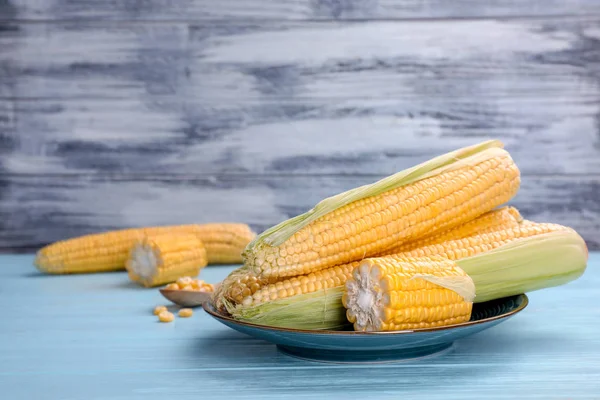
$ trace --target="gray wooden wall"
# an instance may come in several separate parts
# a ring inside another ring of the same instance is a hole
[[[194,0],[42,0],[0,0],[0,251],[32,250],[48,242],[90,232],[131,226],[210,221],[244,221],[259,230],[304,211],[322,198],[375,180],[443,152],[493,137],[503,140],[523,171],[522,191],[513,202],[527,218],[568,224],[579,230],[592,248],[600,249],[600,0]]]

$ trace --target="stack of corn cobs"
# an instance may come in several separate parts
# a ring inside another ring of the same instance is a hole
[[[44,247],[38,251],[34,264],[40,271],[51,274],[64,274],[87,273],[126,270],[131,280],[145,287],[152,287],[174,282],[180,278],[197,276],[205,266],[213,264],[226,264],[241,263],[241,252],[256,235],[248,225],[239,223],[210,223],[208,224],[194,224],[135,228],[92,234],[56,242]]]
[[[237,319],[263,325],[304,329],[339,329],[351,323],[356,331],[381,331],[410,330],[455,324],[470,320],[473,304],[564,284],[581,276],[586,268],[588,253],[584,240],[571,228],[555,224],[525,220],[517,209],[505,204],[516,195],[520,185],[520,173],[510,155],[499,141],[489,141],[448,153],[374,183],[323,200],[308,212],[274,226],[256,237],[243,252],[244,264],[225,279],[213,297],[216,307]]]

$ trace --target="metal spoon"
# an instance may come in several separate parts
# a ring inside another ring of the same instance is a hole
[[[209,301],[214,292],[204,292],[188,290],[160,289],[160,292],[165,298],[174,303],[186,307],[197,307],[202,305],[205,301]],[[219,286],[218,282],[217,284],[214,284],[214,290],[217,290]]]

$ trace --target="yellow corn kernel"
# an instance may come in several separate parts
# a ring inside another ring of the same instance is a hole
[[[247,273],[232,281],[226,283],[227,289],[225,296],[230,300],[240,305],[247,296],[251,296],[269,282],[259,279],[251,273]]]
[[[202,280],[197,279],[192,282],[191,287],[192,285],[192,290],[196,291],[205,292],[213,292],[214,290],[214,285],[213,285]]]
[[[179,277],[176,281],[175,283],[180,287],[178,288],[182,288],[184,287],[192,284],[193,280],[193,278],[189,276],[185,276],[183,277]]]
[[[206,282],[204,280],[196,279],[195,279],[191,282],[191,286],[195,289],[206,289],[210,290],[212,288],[212,284],[210,284]]]
[[[165,289],[170,290],[178,290],[180,289],[177,283],[171,283],[167,285],[166,284]]]
[[[482,234],[486,233],[499,231],[510,228],[518,227],[524,220],[517,209],[509,206],[505,206],[485,213],[480,216],[453,229],[441,232],[437,234],[396,246],[391,249],[387,250],[379,255],[399,254],[423,247]]]
[[[500,149],[493,149],[486,158],[476,160],[396,188],[346,204],[302,227],[277,246],[272,246],[260,240],[245,251],[245,262],[255,275],[263,279],[274,280],[306,274],[333,266],[377,255],[403,243],[457,227],[510,200],[517,192],[520,182],[519,171],[508,153]],[[291,226],[297,222],[292,219]]]
[[[188,318],[192,316],[193,314],[193,310],[189,308],[182,308],[184,309],[180,309],[178,313],[179,317],[186,318]]]
[[[347,319],[354,324],[355,331],[375,331],[410,330],[443,326],[464,322],[470,319],[475,291],[475,286],[471,278],[452,261],[440,257],[395,259],[382,257],[364,260],[353,272],[353,277],[346,282],[342,303],[347,310]]]
[[[500,227],[499,231],[489,231],[485,233],[478,234],[460,239],[450,240],[413,249],[405,252],[386,256],[389,257],[401,258],[410,257],[422,257],[434,255],[438,255],[453,260],[457,260],[468,257],[498,248],[513,241],[520,239],[552,232],[572,230],[572,229],[561,225],[549,223],[533,223],[524,221],[525,223],[518,224],[514,226],[506,228]]]
[[[202,243],[198,240],[196,235],[188,234],[167,234],[147,236],[136,242],[131,250],[129,258],[126,263],[126,269],[131,280],[147,287],[157,286],[199,273],[201,269],[207,265],[206,252]],[[188,278],[190,283],[192,278]]]
[[[205,224],[199,225],[196,233],[205,246],[207,252],[209,264],[237,264],[242,262],[242,253],[244,249],[256,235],[247,224],[233,223],[216,223],[212,224]]]
[[[160,322],[164,322],[166,323],[171,322],[174,320],[174,316],[171,312],[165,311],[161,311],[163,312],[159,313],[158,318]]]
[[[161,312],[166,311],[167,311],[167,308],[164,306],[156,306],[153,311],[154,315],[159,315]]]
[[[332,289],[343,285],[347,278],[351,277],[352,269],[360,263],[358,261],[351,263],[337,266],[305,275],[287,279],[270,284],[264,284],[258,287],[257,290],[250,290],[247,286],[239,293],[239,286],[233,285],[235,290],[227,292],[231,296],[229,300],[237,304],[241,304],[244,306],[254,306],[264,302],[283,299],[305,294],[313,293],[322,290]],[[256,278],[252,276],[251,279]]]
[[[39,250],[33,263],[40,271],[55,274],[86,273],[123,270],[131,248],[136,242],[146,236],[181,233],[194,234],[200,241],[204,242],[207,253],[207,262],[211,264],[241,262],[241,253],[245,246],[254,238],[255,234],[246,224],[228,223],[216,223],[212,224],[198,224],[134,228],[112,231],[81,236],[56,242],[46,246]]]

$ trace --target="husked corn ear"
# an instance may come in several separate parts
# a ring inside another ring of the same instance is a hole
[[[342,286],[347,279],[351,276],[352,269],[360,263],[358,261],[351,263],[337,266],[305,275],[294,277],[260,287],[256,282],[250,288],[246,287],[239,295],[231,299],[235,302],[244,306],[258,305],[265,302],[292,297],[298,295],[306,294],[338,287]]]
[[[209,263],[235,263],[241,261],[241,251],[252,239],[255,235],[246,224],[224,223],[222,224],[197,224],[138,228],[119,230],[82,236],[57,242],[44,247],[38,251],[34,264],[41,271],[54,274],[85,273],[123,270],[131,247],[138,240],[148,235],[185,233],[194,234],[205,244]]]
[[[516,208],[510,206],[506,206],[485,213],[480,216],[453,229],[446,231],[414,241],[402,244],[384,252],[380,255],[397,254],[407,252],[419,248],[456,240],[487,233],[500,231],[506,229],[518,227],[524,220]]]
[[[230,300],[238,304],[241,304],[245,298],[250,297],[264,286],[268,284],[268,281],[261,280],[251,273],[247,273],[242,275],[234,281],[230,283],[226,281],[223,283],[228,286],[225,296]]]
[[[232,282],[225,281],[225,287],[229,287],[226,295],[231,302],[237,304],[254,304],[283,297],[290,297],[294,295],[315,292],[322,288],[329,289],[342,286],[350,276],[353,268],[360,262],[356,261],[321,270],[307,275],[302,275],[285,279],[269,284],[268,280],[260,279],[250,272],[239,276]],[[456,240],[448,240],[454,238],[461,238],[518,227],[523,220],[518,211],[512,207],[502,207],[502,208],[488,212],[473,220],[456,228],[428,238],[408,243],[395,249],[406,251],[399,256],[410,256],[444,254],[454,249],[452,256],[457,258],[461,254],[467,254],[472,255],[491,246],[474,246],[479,242],[476,238],[461,243],[473,244],[465,247],[468,251],[458,253]],[[298,281],[308,282],[308,277],[315,281],[321,276],[331,276],[340,277],[332,284],[327,285],[318,283],[314,285],[302,285],[300,290],[298,286]],[[492,242],[492,236],[480,236],[479,243]],[[507,238],[507,236],[515,237],[519,234],[505,234],[497,236]],[[294,291],[288,289],[290,285],[294,287]],[[423,250],[418,247],[429,245]],[[381,255],[395,255],[387,252]],[[527,229],[529,234],[534,230]],[[430,245],[439,242],[438,246]],[[413,252],[406,252],[412,248]]]
[[[207,252],[209,264],[237,264],[242,262],[242,253],[245,248],[256,235],[247,224],[231,223],[216,223],[212,224],[206,224],[198,225],[195,232],[203,243]]]
[[[202,268],[207,265],[207,258],[206,251],[201,241],[193,234],[165,234],[147,236],[137,241],[131,249],[129,258],[126,263],[126,267],[130,279],[146,287],[151,287],[173,282],[183,277],[197,276]]]
[[[572,230],[570,228],[557,224],[547,223],[526,223],[507,228],[500,227],[500,230],[477,234],[460,239],[450,240],[413,249],[409,251],[387,256],[392,258],[413,257],[424,257],[434,255],[438,255],[451,260],[457,260],[485,252],[502,246],[512,241],[551,232]]]
[[[393,262],[426,254],[427,258],[442,255],[454,258],[459,267],[473,279],[477,288],[475,302],[485,301],[563,284],[577,278],[586,269],[587,249],[582,238],[570,228],[554,224],[541,224],[524,220],[515,228],[510,229],[510,233],[500,225],[499,231],[470,236],[469,240],[447,241],[447,248],[443,245],[428,246],[428,253],[415,251],[402,254],[373,258],[369,260],[384,259]],[[264,325],[303,329],[337,329],[347,324],[346,311],[341,301],[345,284],[332,287],[324,283],[322,288],[296,294],[295,288],[293,296],[284,285],[285,293],[277,291],[277,284],[266,282],[252,292],[252,303],[242,301],[247,297],[228,298],[223,294],[215,296],[214,301],[219,308],[230,313],[234,318]],[[250,273],[248,267],[241,267],[225,279],[221,287],[226,289],[229,282],[235,282]],[[340,281],[351,278],[351,271],[359,261],[334,267],[340,272]],[[301,281],[308,276],[300,276],[281,281]],[[465,251],[455,250],[459,244],[465,247]],[[260,299],[255,298],[254,294],[261,291]],[[271,293],[276,291],[276,298],[271,300]],[[323,275],[312,273],[315,277]]]
[[[53,243],[39,250],[34,263],[39,270],[48,273],[58,274],[79,273],[113,271],[125,269],[125,265],[130,249],[136,241],[148,235],[171,233],[187,233],[192,232],[196,229],[196,225],[180,225],[176,226],[168,226],[127,229],[87,235]]]
[[[382,192],[374,191],[375,195],[359,198],[355,201],[336,208],[308,224],[304,224],[303,217],[289,222],[290,226],[300,226],[295,233],[278,245],[269,244],[269,234],[277,236],[280,231],[286,231],[286,225],[274,228],[265,238],[261,236],[250,244],[244,253],[245,262],[257,276],[271,280],[306,274],[330,267],[377,255],[403,243],[459,226],[508,201],[516,194],[520,183],[519,171],[508,153],[495,147],[487,149],[473,157],[464,159],[454,165],[441,170],[430,171],[421,179]],[[357,188],[358,193],[369,192],[369,188],[365,189]],[[333,200],[354,196],[343,194]],[[279,240],[270,240],[274,244]]]
[[[410,330],[444,326],[468,321],[471,315],[473,300],[475,296],[475,287],[471,278],[452,261],[438,257],[420,259],[416,258],[397,259],[385,258],[376,258],[364,260],[353,272],[353,277],[346,282],[342,303],[347,310],[347,319],[354,324],[355,331],[381,331]]]

